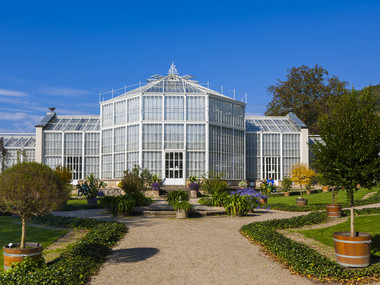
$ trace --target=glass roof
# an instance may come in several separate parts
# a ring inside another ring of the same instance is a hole
[[[189,79],[193,77],[188,75],[182,76],[177,75],[179,74],[169,74],[166,76],[155,75],[149,79],[147,84],[139,87],[127,92],[125,92],[121,95],[114,97],[112,99],[143,93],[190,93],[207,94],[211,94],[231,99],[231,98],[227,96],[208,88],[201,85],[196,81]]]
[[[7,148],[15,148],[19,149],[24,148],[34,148],[35,146],[35,135],[33,134],[0,134],[0,138],[3,138],[4,147]]]
[[[282,117],[257,117],[246,117],[246,132],[258,132],[260,131],[265,132],[299,132],[301,129],[286,116]]]
[[[98,116],[56,116],[46,125],[45,130],[69,131],[100,131],[100,120]]]

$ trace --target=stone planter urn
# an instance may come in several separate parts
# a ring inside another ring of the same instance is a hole
[[[198,194],[198,191],[196,190],[191,190],[189,191],[190,193],[190,198],[197,198]]]
[[[97,205],[97,198],[95,197],[87,197],[87,203],[89,206],[93,206]]]
[[[184,209],[178,209],[176,213],[176,218],[179,219],[184,219],[188,218],[188,212],[183,210]]]

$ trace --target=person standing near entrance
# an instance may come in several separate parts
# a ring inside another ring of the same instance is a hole
[[[272,177],[270,177],[267,181],[268,192],[270,193],[273,191],[271,190],[275,190],[272,192],[276,192],[276,188],[274,187],[274,183],[275,183]]]

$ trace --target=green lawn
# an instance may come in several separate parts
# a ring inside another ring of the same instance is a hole
[[[372,236],[371,254],[380,259],[380,215],[372,215],[370,216],[355,216],[355,231],[366,232],[371,234]],[[318,241],[330,247],[334,247],[333,234],[334,232],[345,231],[350,231],[350,221],[349,218],[346,222],[333,226],[325,228],[297,231],[303,234],[307,237]]]
[[[332,196],[331,192],[325,192],[307,195],[305,191],[302,197],[308,199],[308,204],[330,204],[332,200]],[[272,204],[281,203],[289,205],[295,205],[295,200],[298,196],[289,196],[287,197],[283,196],[279,197],[271,196],[268,199],[268,204]],[[365,194],[376,191],[380,191],[380,187],[369,190],[364,188],[360,188],[355,194],[355,200],[361,200]],[[347,195],[345,191],[340,191],[337,196],[338,200],[338,203],[343,203],[347,201]]]
[[[83,199],[74,199],[68,200],[67,205],[74,206],[80,206],[87,205],[87,199],[85,198]]]
[[[11,242],[20,242],[21,238],[21,220],[18,218],[14,218],[7,216],[0,216],[0,243],[1,247],[0,264],[0,272],[3,271],[3,251],[2,247],[7,244]],[[69,231],[67,230],[54,230],[42,228],[27,226],[26,235],[26,240],[30,242],[38,242],[42,244],[44,248],[45,248],[64,235]]]

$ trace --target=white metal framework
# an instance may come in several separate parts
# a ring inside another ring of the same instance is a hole
[[[306,127],[294,114],[290,113],[289,115],[282,117],[246,117],[246,161],[247,165],[246,174],[247,179],[251,181],[266,179],[271,177],[275,180],[281,180],[288,175],[291,167],[296,163],[302,161],[307,163],[308,159],[302,157],[302,150],[306,146],[302,143],[304,134],[301,131]]]

